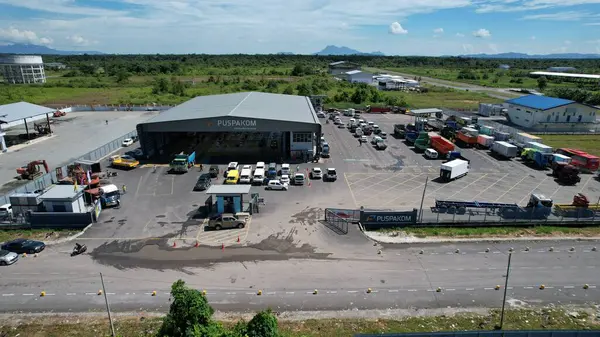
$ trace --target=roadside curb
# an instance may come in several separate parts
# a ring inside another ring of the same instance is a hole
[[[469,238],[448,238],[428,237],[424,238],[406,237],[403,239],[399,237],[386,237],[382,235],[381,237],[375,237],[364,230],[360,227],[366,237],[371,240],[380,244],[427,244],[450,243],[469,243],[492,242],[512,242],[517,241],[521,242],[530,241],[551,242],[558,241],[600,241],[600,236],[588,237],[579,236],[561,237],[515,237],[511,238],[499,237]]]
[[[91,226],[92,228],[93,223],[91,223],[88,225],[76,234],[63,238],[52,241],[46,242],[46,246],[60,244],[71,241],[79,237],[85,233]]]

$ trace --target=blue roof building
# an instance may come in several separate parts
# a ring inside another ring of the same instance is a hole
[[[598,108],[566,99],[536,95],[528,95],[512,99],[505,101],[508,106],[507,111],[507,115],[510,122],[519,126],[530,128],[539,128],[545,131],[552,130],[561,130],[565,128],[573,131],[577,126],[574,124],[578,124],[583,128],[589,128],[583,123],[594,123],[598,112]]]
[[[509,104],[513,104],[540,110],[546,110],[570,104],[575,103],[575,101],[564,99],[552,97],[535,95],[528,95],[506,101]]]

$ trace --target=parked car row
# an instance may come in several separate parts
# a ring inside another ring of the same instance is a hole
[[[0,248],[0,266],[4,266],[13,264],[18,261],[19,255],[25,253],[30,254],[34,254],[42,252],[46,246],[44,242],[38,241],[22,238],[14,239],[14,240],[3,243]]]

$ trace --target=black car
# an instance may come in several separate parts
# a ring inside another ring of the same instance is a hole
[[[216,165],[211,165],[209,169],[209,173],[212,178],[214,178],[218,177],[220,170],[218,166]]]
[[[202,174],[198,179],[194,188],[195,191],[202,191],[208,189],[211,185],[212,183],[210,174]]]
[[[32,254],[41,252],[45,249],[45,245],[43,242],[26,239],[20,238],[4,243],[1,247],[2,250],[6,250],[12,252],[21,254],[22,253],[28,253]]]

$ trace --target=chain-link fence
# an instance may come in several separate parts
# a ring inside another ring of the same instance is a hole
[[[86,160],[95,161],[99,160],[121,148],[123,140],[127,138],[136,137],[137,135],[137,131],[132,131],[108,143],[101,146],[94,150],[87,153],[82,156],[72,159],[63,164],[61,167],[62,172],[68,172],[67,166],[78,160]],[[56,170],[55,170],[13,190],[0,197],[0,205],[10,204],[10,195],[21,193],[31,193],[45,189],[58,181]]]
[[[433,332],[405,333],[373,334],[358,334],[354,337],[438,337],[597,337],[600,333],[597,331],[553,330],[535,331],[530,330],[512,331],[503,330],[499,331],[485,331],[481,331]]]
[[[330,209],[325,209],[325,225],[331,229],[338,234],[348,234],[348,225],[351,220],[347,217],[342,217],[336,212]]]

